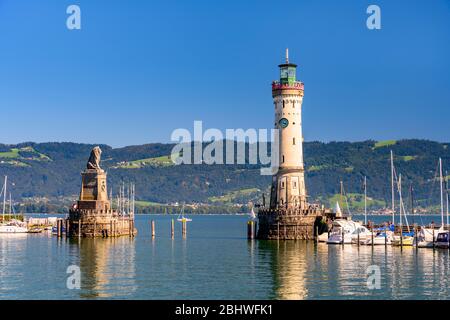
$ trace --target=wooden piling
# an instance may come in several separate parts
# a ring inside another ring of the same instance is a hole
[[[385,226],[385,247],[387,247],[387,229]]]
[[[151,234],[152,238],[155,238],[155,221],[153,220],[151,220]]]
[[[280,238],[280,224],[278,220],[277,225],[277,240],[281,239]]]
[[[69,237],[70,235],[70,221],[71,220],[67,219],[65,221],[65,233],[66,237]]]
[[[341,243],[343,246],[344,244],[344,234],[342,226],[340,230],[341,236],[341,240],[342,238]]]
[[[79,218],[78,223],[78,237],[81,238],[81,221]]]
[[[174,239],[174,219],[172,219],[171,222],[171,238]]]
[[[319,229],[318,225],[316,225],[315,230],[315,242],[318,243],[319,243]]]
[[[433,237],[433,250],[435,247],[435,227],[434,223],[432,223]]]
[[[372,222],[371,229],[371,243],[373,249],[374,246],[374,229],[373,224]]]
[[[414,242],[416,246],[416,249],[418,249],[418,245],[416,244],[418,244],[417,231],[417,224],[414,224]]]
[[[402,249],[403,245],[403,228],[401,224],[400,226],[400,246]]]
[[[257,221],[255,221],[253,222],[254,226],[254,237],[256,240],[257,234]]]
[[[182,221],[182,235],[184,239],[186,237],[187,229],[186,221],[184,218]]]
[[[62,219],[57,219],[57,236],[60,237],[62,236]]]
[[[253,225],[253,221],[251,220],[250,219],[247,223],[247,236],[248,240],[252,240],[254,236],[253,234],[254,230]]]
[[[360,233],[358,230],[357,237],[357,245],[359,248],[360,244]]]

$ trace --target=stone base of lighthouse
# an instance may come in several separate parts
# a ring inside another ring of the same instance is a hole
[[[301,208],[289,209],[284,208],[276,209],[270,209],[264,208],[259,210],[258,215],[258,224],[257,239],[266,240],[311,240],[315,238],[315,225],[327,214],[324,210],[317,208],[299,209]]]

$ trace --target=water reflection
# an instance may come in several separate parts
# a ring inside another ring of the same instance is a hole
[[[308,271],[308,264],[306,259],[311,253],[311,247],[304,241],[258,241],[259,251],[269,254],[272,272],[273,282],[273,290],[271,299],[304,299],[308,296],[308,291],[305,284],[305,276]]]
[[[261,264],[269,262],[272,273],[272,290],[269,294],[269,298],[278,299],[433,299],[449,299],[449,254],[447,250],[418,249],[410,247],[400,248],[388,246],[382,246],[330,245],[299,241],[259,241],[258,246],[258,256]],[[367,285],[368,275],[368,267],[373,265],[380,267],[381,277],[381,289],[370,289]]]
[[[135,245],[134,240],[127,237],[120,238],[96,239],[76,239],[70,240],[72,246],[78,247],[79,260],[79,264],[81,272],[81,283],[80,298],[113,298],[117,296],[123,297],[128,295],[132,295],[137,289],[136,281],[135,258]]]

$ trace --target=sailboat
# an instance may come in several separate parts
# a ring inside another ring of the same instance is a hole
[[[342,212],[340,208],[339,202],[337,200],[335,207],[335,214],[336,218],[341,218],[343,217]]]
[[[440,171],[440,187],[441,209],[441,228],[440,228],[436,239],[435,246],[438,248],[449,248],[450,241],[449,234],[449,230],[445,230],[444,223],[444,203],[443,182],[444,184],[442,165],[442,160],[440,157],[439,161]],[[446,188],[447,200],[447,223],[448,221],[448,187]]]
[[[326,241],[327,244],[350,244],[356,242],[359,236],[360,239],[368,237],[371,233],[366,227],[357,222],[344,218],[338,201],[337,200],[335,208],[335,215],[336,219],[333,221],[331,231]],[[341,181],[341,200],[343,196],[343,187]],[[348,202],[346,201],[349,212],[349,216],[351,215],[350,211],[348,207]]]
[[[417,247],[422,248],[433,248],[437,241],[438,236],[445,233],[444,227],[443,214],[443,201],[441,201],[441,227],[437,231],[433,228],[428,228],[422,225],[417,237],[418,241],[417,242]],[[443,160],[439,159],[439,171],[443,170],[442,169],[442,161]],[[442,181],[442,174],[440,171],[440,181]],[[443,192],[441,184],[441,198]],[[448,205],[447,207],[447,217],[448,215]],[[441,239],[442,238],[446,237],[441,235]],[[448,192],[447,195],[448,197]]]
[[[191,222],[192,220],[192,219],[184,217],[184,205],[183,205],[180,213],[177,219],[177,221],[182,222]]]
[[[12,219],[7,222],[5,221],[6,211],[6,206],[7,182],[8,178],[5,175],[4,183],[1,194],[3,194],[3,202],[2,219],[2,223],[0,226],[0,233],[27,233],[28,229],[26,223],[16,219]],[[9,217],[11,218],[14,211],[12,203],[11,195],[10,193],[9,202]]]
[[[406,211],[403,203],[402,192],[402,177],[400,173],[397,183],[399,195],[399,215],[400,223],[401,235],[395,235],[393,238],[392,245],[397,246],[412,246],[414,243],[414,232],[411,232],[406,214]],[[403,213],[406,223],[408,232],[407,233],[403,233],[402,226],[403,228],[402,219],[402,213]]]

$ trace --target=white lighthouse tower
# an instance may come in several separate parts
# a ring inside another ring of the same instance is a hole
[[[271,189],[270,204],[267,208],[264,203],[258,212],[259,227],[257,237],[261,239],[283,239],[287,240],[300,239],[313,239],[315,235],[315,226],[325,214],[324,210],[316,205],[307,204],[307,196],[305,184],[305,171],[303,157],[302,112],[302,105],[304,93],[304,84],[296,79],[296,73],[297,65],[289,61],[288,49],[286,52],[286,62],[279,65],[280,71],[280,80],[272,82],[272,93],[275,116],[274,125],[279,134],[279,167],[277,173],[273,175]]]
[[[272,92],[275,114],[275,127],[279,133],[279,170],[273,177],[270,208],[306,208],[306,194],[304,174],[303,149],[302,120],[302,106],[304,91],[304,84],[296,79],[296,73],[297,65],[289,62],[288,48],[286,50],[286,59],[285,63],[279,65],[280,71],[280,80],[272,82]]]

